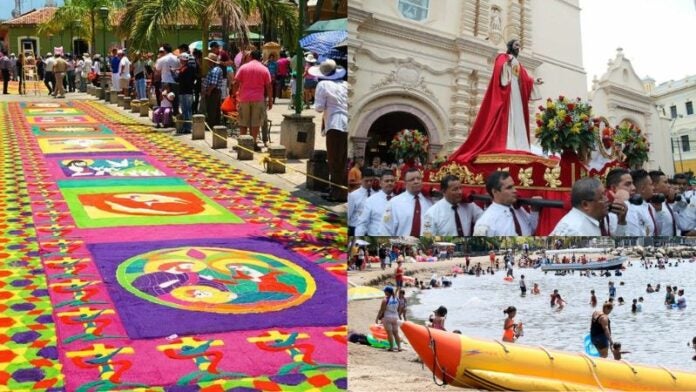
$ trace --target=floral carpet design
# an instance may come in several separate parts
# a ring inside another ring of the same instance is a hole
[[[306,390],[329,391],[346,389],[346,280],[343,244],[347,236],[343,219],[231,167],[98,103],[61,101],[0,104],[0,289],[0,390],[92,391],[97,390],[190,391]]]

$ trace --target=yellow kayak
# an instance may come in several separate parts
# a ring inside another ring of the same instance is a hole
[[[590,357],[583,354],[547,350],[541,346],[535,347],[489,340],[482,340],[434,329],[408,322],[401,324],[402,331],[425,365],[441,380],[450,385],[471,388],[497,390],[502,389],[525,390],[611,390],[696,391],[696,374],[680,371],[671,371],[665,368],[643,365],[634,365],[629,362]]]

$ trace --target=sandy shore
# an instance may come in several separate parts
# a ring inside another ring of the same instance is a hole
[[[400,391],[442,391],[442,387],[438,386],[433,382],[432,373],[420,363],[417,355],[408,344],[403,344],[404,352],[392,352],[363,345],[349,343],[349,358],[348,391]],[[348,302],[348,316],[349,330],[353,332],[367,334],[369,328],[374,322],[381,303],[381,299]],[[369,285],[380,288],[384,287],[387,283],[393,284],[396,264],[382,272],[378,264],[373,264],[372,268],[364,271],[349,271],[348,280],[353,285]],[[451,260],[428,263],[410,263],[404,265],[406,275],[429,281],[432,274],[436,273],[440,276],[450,273],[452,267],[465,263],[465,258],[456,258]],[[470,258],[472,266],[480,261],[484,269],[489,265],[488,256]],[[407,290],[409,297],[417,294],[415,288]],[[428,315],[418,315],[423,318]],[[409,319],[414,316],[409,314]]]

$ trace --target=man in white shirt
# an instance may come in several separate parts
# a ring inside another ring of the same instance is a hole
[[[180,62],[177,56],[172,53],[172,47],[168,43],[164,43],[161,48],[165,54],[156,61],[155,68],[160,74],[161,76],[162,89],[166,88],[171,92],[175,92],[175,99],[173,103],[173,108],[175,115],[178,111],[179,105],[179,89],[172,72],[180,67]]]
[[[404,175],[404,179],[406,191],[391,199],[387,204],[383,217],[383,230],[386,236],[409,236],[420,237],[422,224],[427,209],[431,207],[432,202],[421,193],[422,187],[422,175],[417,168],[410,168]]]
[[[422,229],[424,235],[443,236],[460,236],[458,237],[470,236],[473,231],[475,221],[483,214],[483,210],[479,206],[474,203],[461,203],[462,197],[462,184],[458,177],[453,175],[447,175],[441,180],[440,189],[444,197],[427,210],[424,219]]]
[[[361,187],[355,190],[348,195],[347,203],[348,235],[350,237],[354,236],[356,227],[364,206],[365,202],[373,193],[371,188],[373,179],[373,174],[371,168],[363,168],[361,171],[362,176]]]
[[[375,193],[367,199],[364,205],[355,230],[355,236],[382,236],[386,235],[383,231],[382,219],[388,202],[394,196],[393,191],[396,179],[393,171],[389,170],[385,170],[381,172],[380,183],[381,190]]]
[[[690,231],[694,227],[688,227],[688,219],[686,219],[686,212],[687,205],[685,201],[676,201],[676,188],[669,183],[667,177],[662,171],[654,170],[649,173],[656,194],[661,194],[665,196],[665,201],[660,203],[651,203],[655,211],[655,218],[660,229],[660,236],[680,236],[682,231]]]
[[[130,70],[131,66],[131,62],[125,54],[123,50],[119,50],[118,55],[120,59],[118,72],[119,76],[119,86],[124,96],[128,97],[129,95],[128,93],[131,75]]]
[[[603,218],[608,214],[609,203],[605,191],[604,187],[598,179],[593,177],[586,177],[579,180],[574,183],[571,191],[571,201],[572,209],[561,219],[553,230],[549,235],[554,236],[608,236],[606,222]]]
[[[474,226],[474,236],[528,236],[533,235],[536,230],[538,224],[539,216],[538,208],[532,207],[532,212],[530,213],[523,208],[519,208],[515,209],[513,206],[517,200],[517,196],[514,181],[507,171],[495,171],[490,174],[486,181],[486,189],[493,200],[492,204],[485,210]]]
[[[628,220],[629,230],[636,233],[635,235],[642,236],[650,236],[659,235],[659,227],[655,218],[655,209],[649,202],[653,196],[653,188],[652,181],[647,171],[642,169],[631,171],[631,176],[636,189],[636,193],[642,197],[642,203],[631,206],[637,213],[627,216]]]
[[[55,96],[55,92],[56,82],[54,72],[55,59],[51,52],[48,52],[44,61],[45,65],[44,72],[44,83],[46,87],[47,87],[49,91],[49,95]]]

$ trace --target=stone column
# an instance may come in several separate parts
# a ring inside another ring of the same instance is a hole
[[[227,143],[228,131],[226,126],[223,125],[213,126],[212,137],[212,148],[214,149],[227,148]]]
[[[192,133],[192,140],[201,140],[205,138],[205,115],[201,114],[193,114]]]
[[[287,154],[288,158],[297,159],[305,159],[310,157],[314,149],[315,139],[315,125],[313,121],[314,116],[291,114],[284,114],[284,119],[281,123],[281,133],[280,144],[284,146],[287,150]]]
[[[251,135],[240,135],[237,139],[239,148],[237,148],[237,156],[238,160],[253,160],[254,153],[254,149],[255,141]]]

